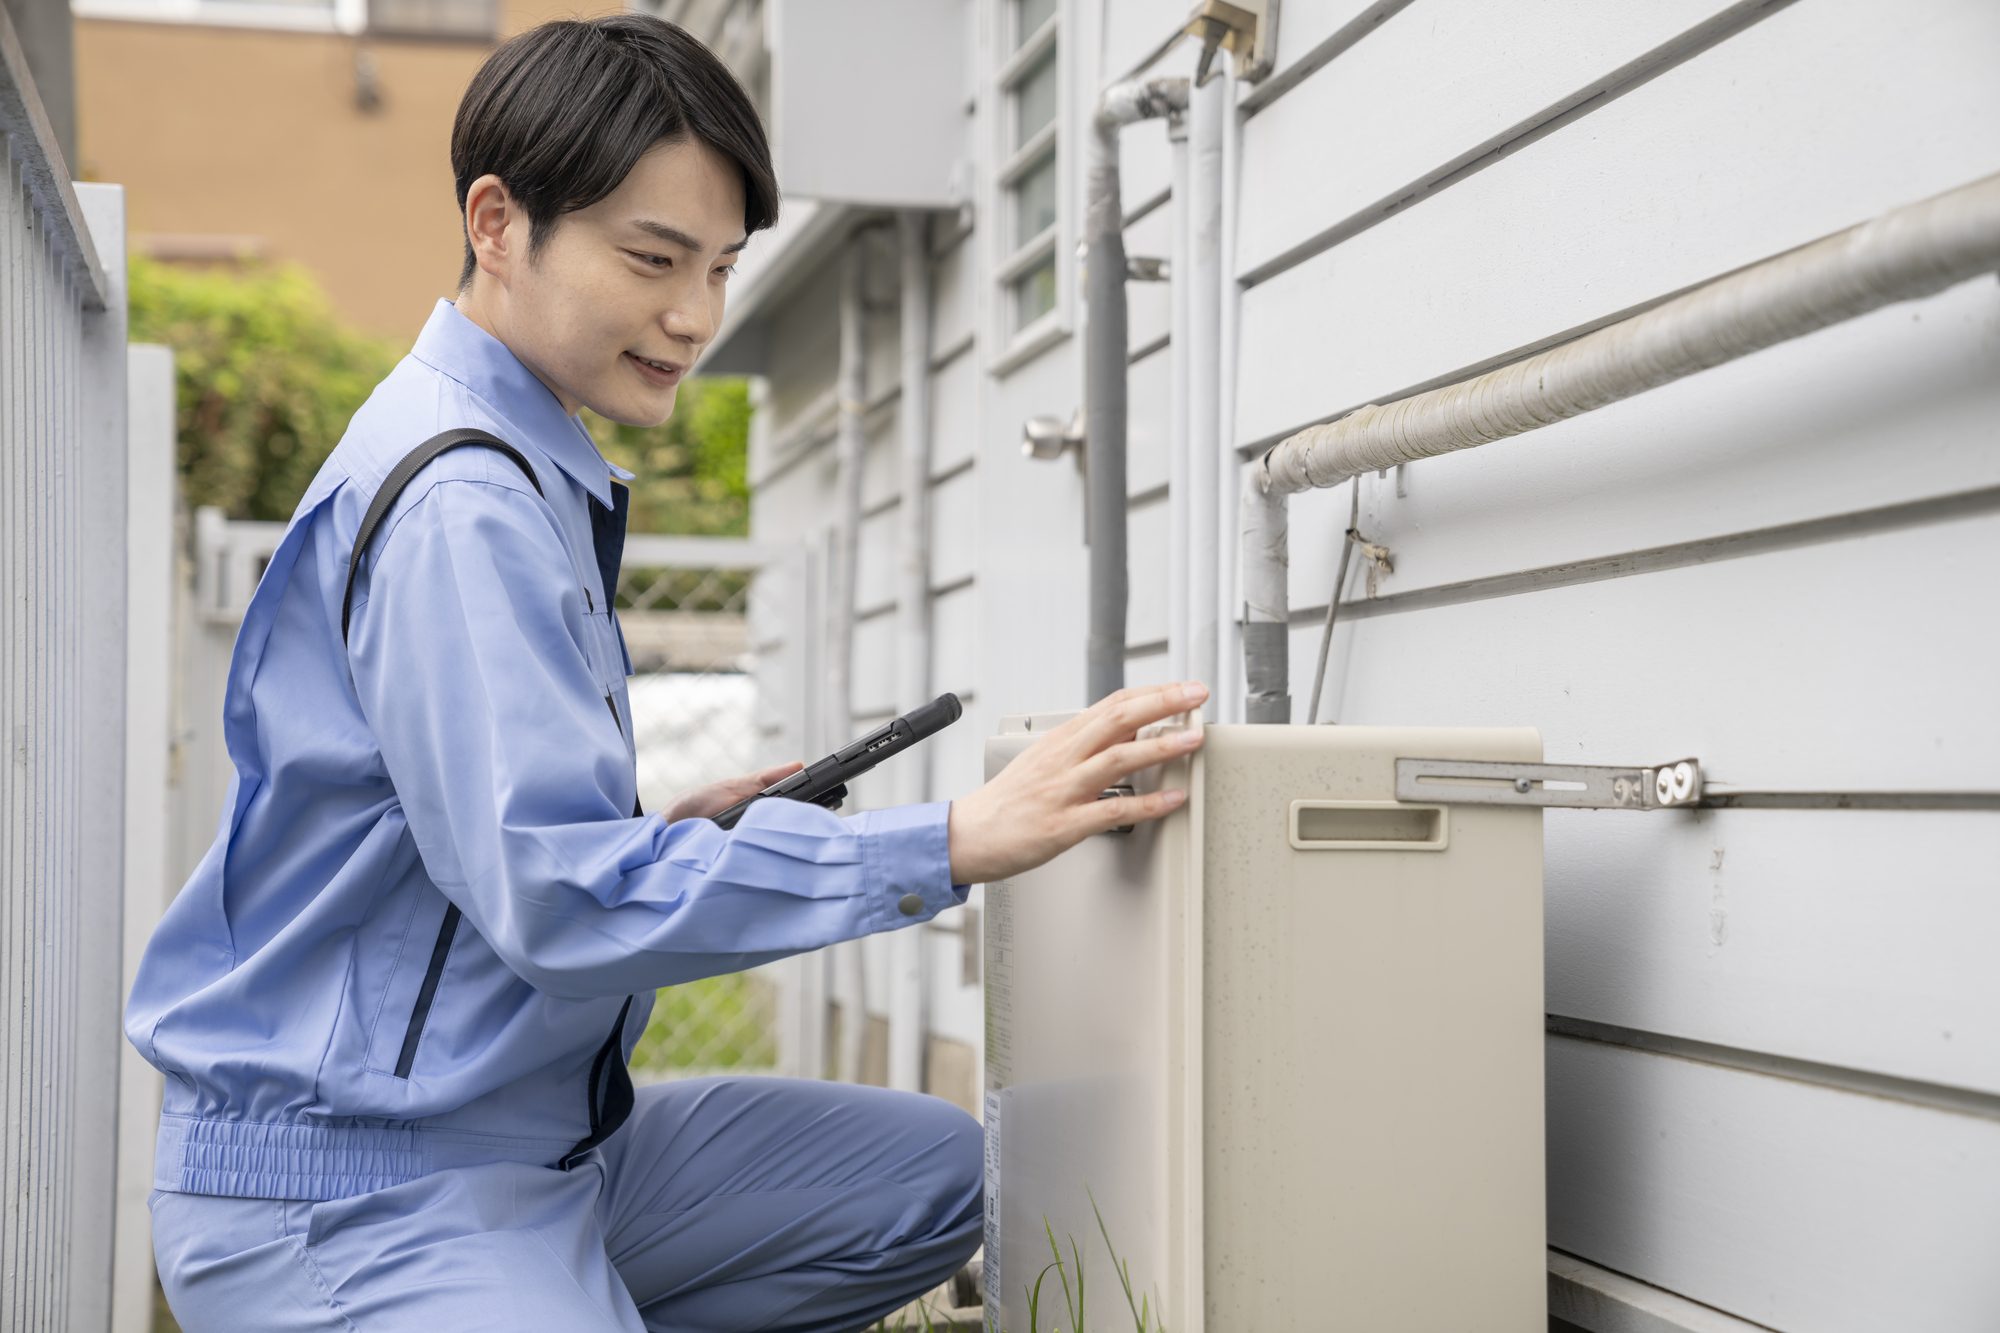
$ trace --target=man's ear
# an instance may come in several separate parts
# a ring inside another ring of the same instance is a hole
[[[465,231],[478,269],[504,282],[512,265],[521,258],[512,251],[526,244],[525,231],[518,225],[526,222],[525,214],[497,175],[487,174],[475,180],[468,189],[464,221]],[[515,234],[510,238],[510,226]],[[510,239],[516,244],[510,249]]]

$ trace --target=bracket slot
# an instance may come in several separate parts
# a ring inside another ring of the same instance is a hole
[[[1396,794],[1398,801],[1538,807],[1649,810],[1700,806],[1703,794],[1703,779],[1699,762],[1692,758],[1651,767],[1583,766],[1400,758],[1396,762]]]

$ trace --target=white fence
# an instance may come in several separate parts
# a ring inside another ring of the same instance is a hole
[[[0,732],[8,748],[0,788],[0,1127],[0,1328],[105,1328],[109,1319],[117,1094],[124,725],[126,436],[123,194],[116,186],[72,186],[8,20],[0,15],[0,130],[5,140],[6,189],[0,203],[0,578],[6,601],[0,612]]]

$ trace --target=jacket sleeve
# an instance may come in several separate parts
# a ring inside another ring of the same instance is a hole
[[[429,876],[513,970],[541,991],[563,997],[615,996],[717,974],[928,918],[963,899],[950,885],[945,804],[877,810],[844,819],[817,807],[781,800],[757,802],[733,831],[703,819],[631,818],[632,760],[582,644],[586,607],[552,515],[538,496],[490,481],[446,480],[399,506],[400,516],[376,538],[365,600],[355,607],[348,649],[354,684]],[[913,893],[923,909],[907,916],[900,904]]]

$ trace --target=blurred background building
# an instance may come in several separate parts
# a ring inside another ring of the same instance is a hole
[[[341,316],[360,330],[408,342],[418,332],[436,300],[455,292],[463,244],[448,155],[452,119],[466,84],[497,41],[547,19],[600,12],[604,6],[505,0],[76,0],[75,11],[76,173],[80,179],[118,181],[127,189],[135,254],[183,265],[239,265],[258,260],[299,263],[323,285]],[[728,53],[761,25],[756,0],[666,0],[665,13]]]

